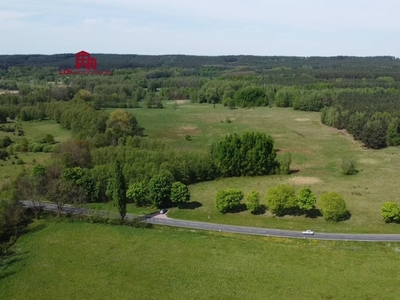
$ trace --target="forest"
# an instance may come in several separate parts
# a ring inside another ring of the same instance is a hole
[[[6,160],[22,152],[41,152],[52,153],[52,163],[46,165],[36,164],[31,173],[20,174],[8,185],[2,187],[2,197],[12,200],[2,202],[4,216],[13,209],[16,200],[30,196],[35,199],[57,199],[60,210],[71,197],[79,203],[105,202],[126,197],[126,201],[142,206],[150,205],[157,207],[178,206],[190,200],[186,185],[227,177],[284,174],[290,172],[288,165],[278,160],[272,137],[256,132],[248,132],[241,136],[234,134],[215,144],[207,151],[182,151],[173,148],[160,141],[146,139],[146,130],[129,109],[163,109],[165,100],[185,100],[210,106],[223,105],[227,111],[242,108],[271,107],[287,107],[295,110],[321,112],[321,123],[346,131],[367,148],[377,149],[400,145],[400,60],[393,57],[272,57],[238,56],[203,57],[178,55],[154,56],[93,54],[98,60],[100,69],[113,69],[113,76],[59,76],[58,69],[73,66],[74,54],[54,55],[22,55],[0,56],[0,130],[8,135],[0,139],[0,159]],[[37,122],[43,120],[53,120],[72,134],[73,139],[57,144],[49,133],[39,142],[25,138],[20,122]],[[13,219],[3,218],[2,234],[8,234],[14,227]],[[116,195],[123,181],[126,186],[126,195]]]

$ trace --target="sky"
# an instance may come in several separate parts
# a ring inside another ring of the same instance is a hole
[[[2,39],[0,46],[0,54],[44,54],[75,53],[82,50],[92,53],[139,54],[157,55],[168,54],[207,55],[245,55],[324,56],[346,55],[351,56],[378,56],[385,55],[400,57],[400,1],[389,0],[238,0],[69,0],[5,0],[0,2],[0,35]]]

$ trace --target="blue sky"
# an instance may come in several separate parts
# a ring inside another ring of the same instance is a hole
[[[388,55],[400,57],[400,1],[384,0],[338,0],[334,1],[316,0],[213,0],[191,1],[164,0],[13,0],[0,3],[0,35],[2,39],[0,54],[40,54],[73,53],[83,50],[94,53],[143,54],[234,55],[244,54],[253,55],[328,56],[344,55],[365,56]]]

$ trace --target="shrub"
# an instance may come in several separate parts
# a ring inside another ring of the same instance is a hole
[[[272,213],[278,216],[282,216],[286,214],[291,213],[297,208],[295,189],[288,185],[284,185],[282,184],[268,190],[266,197],[266,205],[268,210]]]
[[[399,222],[400,220],[400,207],[397,203],[391,202],[387,202],[382,205],[381,212],[383,219],[386,223],[397,222]]]
[[[342,160],[341,168],[342,170],[342,174],[347,175],[353,175],[357,174],[356,164],[354,161],[354,160],[349,159],[346,159]]]
[[[255,191],[251,191],[249,195],[247,196],[246,201],[246,206],[248,210],[250,210],[251,213],[257,213],[260,209],[260,196],[259,192]]]
[[[298,207],[306,213],[315,209],[316,199],[315,195],[312,192],[309,188],[304,188],[300,190],[297,196],[297,203]]]
[[[21,165],[25,163],[24,162],[22,159],[18,159],[16,162],[17,165]]]
[[[335,192],[330,192],[322,195],[320,199],[320,206],[321,212],[325,220],[329,221],[333,221],[337,222],[344,219],[347,213],[346,203],[341,195]]]
[[[292,161],[291,154],[290,152],[286,152],[280,156],[279,157],[278,162],[279,160],[279,173],[283,175],[287,175],[290,174],[290,166]]]
[[[216,196],[216,205],[217,209],[222,213],[233,212],[240,210],[241,202],[244,196],[242,191],[238,189],[226,189],[218,192]]]

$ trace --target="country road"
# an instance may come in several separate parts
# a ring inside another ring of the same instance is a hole
[[[232,225],[227,225],[211,223],[182,220],[168,218],[166,215],[158,214],[146,216],[143,221],[152,224],[178,227],[202,230],[236,233],[243,234],[292,238],[327,240],[346,241],[384,242],[400,242],[400,234],[353,234],[331,233],[319,233],[317,232],[311,236],[302,234],[301,231],[293,231],[273,229],[252,227],[248,227]],[[71,206],[64,206],[62,213],[81,214],[87,215],[94,210],[82,209]],[[41,203],[43,209],[50,211],[57,211],[56,205],[48,203]],[[103,211],[99,211],[99,215],[118,218],[118,213],[110,213]],[[21,204],[26,207],[30,207],[30,201],[21,201]],[[126,218],[130,219],[134,217],[133,215],[127,214]]]

